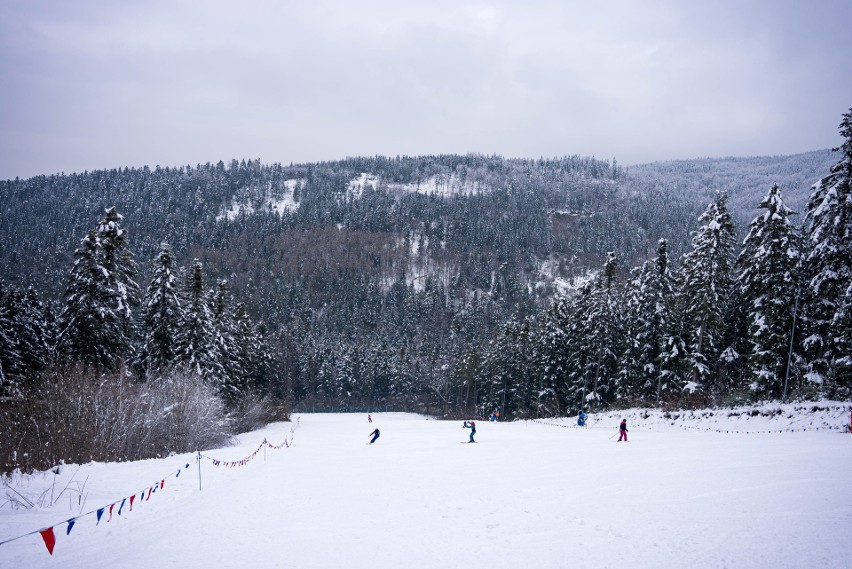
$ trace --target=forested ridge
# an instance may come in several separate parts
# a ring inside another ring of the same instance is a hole
[[[849,394],[849,363],[850,243],[848,226],[851,135],[848,113],[839,128],[846,141],[840,149],[783,157],[670,162],[624,168],[613,162],[577,156],[524,160],[482,155],[360,158],[288,166],[249,160],[173,168],[130,168],[0,181],[0,267],[2,274],[0,396],[11,402],[48,374],[120,374],[148,384],[183,368],[212,384],[228,409],[252,394],[310,409],[415,409],[444,414],[488,414],[499,409],[506,418],[573,413],[580,408],[637,404],[696,405],[742,399]],[[97,325],[77,329],[88,311],[97,315]]]

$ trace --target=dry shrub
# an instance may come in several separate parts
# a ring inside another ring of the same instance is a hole
[[[17,469],[27,472],[47,469],[62,462],[75,463],[135,460],[226,445],[233,433],[233,423],[216,391],[194,374],[178,370],[154,381],[140,383],[122,374],[98,375],[74,369],[46,373],[36,385],[24,391],[19,399],[4,402],[0,412],[0,469],[5,474]]]
[[[289,420],[289,410],[286,405],[268,396],[261,396],[254,393],[245,394],[232,411],[231,415],[234,421],[234,431],[240,433],[252,431],[262,428],[272,422]]]

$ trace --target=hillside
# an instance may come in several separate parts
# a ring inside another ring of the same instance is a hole
[[[551,324],[568,333],[569,317],[546,313],[554,300],[569,295],[601,271],[605,258],[627,295],[638,283],[625,283],[631,270],[658,254],[658,240],[665,238],[672,271],[691,246],[691,233],[718,190],[728,192],[734,232],[741,236],[772,181],[778,183],[794,205],[801,205],[812,183],[827,173],[838,156],[825,150],[794,156],[669,162],[623,168],[610,162],[577,156],[532,160],[476,155],[444,155],[413,157],[365,157],[302,165],[263,164],[255,160],[169,168],[128,168],[0,182],[0,266],[6,282],[18,287],[9,297],[23,299],[29,286],[46,301],[47,322],[57,316],[76,248],[107,207],[116,207],[128,232],[123,237],[138,263],[141,291],[147,286],[163,242],[173,250],[177,281],[185,286],[195,259],[199,290],[218,288],[221,299],[232,295],[263,328],[270,343],[264,354],[276,360],[261,375],[307,409],[366,408],[378,402],[399,409],[438,406],[448,411],[497,402],[495,377],[514,365],[546,366],[546,355],[526,351],[541,348]],[[630,374],[625,329],[601,337],[621,344],[608,347],[612,361],[585,362],[590,331],[581,332],[570,348],[578,353],[570,390],[563,385],[550,413],[587,392],[584,366],[607,367],[610,378]],[[748,386],[743,366],[720,369],[711,393],[729,395]],[[529,368],[506,372],[528,385],[510,389],[529,406],[546,407]],[[625,327],[635,324],[613,295]],[[809,387],[798,372],[791,380],[800,391]],[[679,372],[676,392],[691,380]],[[636,397],[640,380],[637,375],[629,394]],[[525,351],[508,358],[514,348]]]
[[[144,272],[164,241],[169,241],[182,265],[199,256],[212,271],[249,296],[251,309],[261,311],[269,279],[307,288],[315,308],[328,301],[322,287],[338,288],[356,274],[386,289],[403,274],[406,282],[422,289],[427,276],[445,286],[451,283],[463,289],[490,292],[495,278],[522,283],[549,297],[555,284],[599,268],[607,251],[616,251],[624,271],[652,256],[658,238],[667,238],[675,258],[685,251],[698,215],[720,190],[727,190],[739,234],[753,215],[757,204],[772,183],[778,182],[794,210],[801,211],[809,188],[837,159],[833,152],[821,151],[794,156],[692,160],[632,166],[626,170],[609,163],[575,156],[554,160],[515,160],[474,155],[351,159],[323,163],[286,166],[249,161],[166,168],[121,169],[0,181],[0,267],[7,280],[32,286],[58,297],[79,240],[106,208],[114,206],[125,216],[136,258]],[[266,313],[272,326],[282,323],[281,316]]]
[[[701,159],[661,162],[633,166],[629,168],[630,177],[640,180],[644,186],[664,186],[674,193],[691,196],[696,201],[710,202],[717,189],[726,189],[730,196],[730,205],[741,231],[757,212],[757,205],[766,193],[766,189],[777,183],[781,188],[787,205],[797,212],[804,212],[810,187],[828,172],[829,168],[839,160],[840,154],[829,149],[789,156],[753,157],[733,157],[717,159]]]

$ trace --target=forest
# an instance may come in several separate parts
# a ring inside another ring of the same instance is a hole
[[[572,415],[579,411],[644,406],[683,408],[782,398],[849,397],[852,391],[852,227],[852,109],[840,121],[841,147],[797,156],[668,162],[625,168],[616,162],[574,155],[549,159],[516,159],[479,155],[360,157],[312,164],[264,165],[258,159],[183,167],[128,168],[0,181],[0,431],[15,433],[0,443],[0,469],[45,467],[63,460],[123,460],[186,450],[296,410],[409,410],[445,417],[480,417],[499,411],[502,419]]]

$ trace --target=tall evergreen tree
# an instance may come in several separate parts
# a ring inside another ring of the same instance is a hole
[[[729,318],[731,314],[731,301],[733,278],[734,231],[731,216],[727,207],[727,193],[719,192],[715,201],[711,203],[699,219],[702,224],[693,234],[691,251],[684,256],[679,274],[684,314],[687,352],[686,356],[690,379],[684,387],[688,392],[697,391],[711,392],[723,390],[729,386],[720,385],[718,374],[721,359],[730,335]]]
[[[18,394],[19,383],[14,379],[15,370],[23,367],[24,363],[14,331],[13,313],[9,306],[12,291],[7,290],[7,285],[0,280],[0,397],[12,397]]]
[[[573,305],[572,320],[568,333],[571,354],[569,380],[566,386],[566,405],[569,410],[578,409],[573,402],[584,400],[592,407],[604,407],[612,403],[618,396],[620,358],[624,351],[623,342],[624,337],[621,311],[622,291],[617,285],[617,259],[614,253],[609,252],[602,271],[590,286],[580,292]]]
[[[538,370],[536,377],[538,382],[536,400],[534,401],[536,417],[547,416],[557,416],[561,414],[561,404],[559,396],[568,380],[570,361],[568,334],[570,323],[569,302],[561,295],[555,299],[543,318],[538,337],[534,342],[534,356]]]
[[[220,343],[213,317],[209,295],[205,293],[203,282],[203,274],[201,262],[195,258],[187,286],[182,322],[176,340],[176,362],[182,364],[219,389],[223,395],[230,396],[227,390],[227,375],[222,362],[223,356],[219,350]]]
[[[625,395],[660,402],[664,386],[668,388],[668,383],[664,381],[663,362],[665,347],[665,334],[669,324],[673,296],[675,292],[675,281],[670,268],[667,240],[661,239],[658,243],[656,258],[643,264],[636,278],[630,283],[626,310],[628,314],[626,334],[628,344],[622,373]]]
[[[123,218],[114,207],[107,210],[97,229],[97,241],[102,270],[104,271],[103,290],[105,297],[103,301],[108,310],[104,314],[108,332],[105,336],[111,353],[120,358],[131,356],[135,332],[134,311],[138,308],[140,301],[139,286],[135,279],[138,271],[127,243],[127,232],[121,225]]]
[[[176,338],[183,318],[179,294],[179,288],[173,268],[173,256],[170,245],[162,243],[158,256],[154,263],[153,276],[143,299],[142,318],[142,344],[137,356],[137,365],[146,373],[155,373],[170,366],[177,356]]]
[[[843,116],[839,129],[844,142],[838,149],[842,154],[840,161],[832,167],[830,173],[812,187],[807,206],[803,231],[806,251],[804,274],[806,281],[806,301],[805,312],[808,334],[804,342],[809,365],[808,378],[818,384],[828,383],[827,389],[830,393],[843,396],[848,395],[852,387],[847,378],[838,377],[837,365],[849,355],[843,351],[843,345],[849,345],[850,328],[837,328],[843,320],[842,307],[846,293],[852,281],[852,109]]]
[[[738,258],[738,282],[742,300],[745,307],[750,349],[748,360],[752,380],[751,389],[756,395],[764,397],[780,397],[783,393],[788,357],[793,329],[793,311],[797,302],[797,286],[796,269],[801,259],[799,239],[789,217],[795,213],[784,204],[779,187],[774,185],[758,207],[766,211],[751,222],[749,232],[743,243],[743,248]]]
[[[108,349],[109,343],[104,337],[107,333],[108,327],[103,324],[108,320],[110,309],[105,304],[106,295],[103,290],[102,280],[104,276],[99,260],[96,230],[91,230],[81,242],[81,246],[75,251],[75,261],[68,278],[68,284],[64,294],[65,305],[59,319],[58,350],[63,357],[80,362],[87,366],[111,368],[115,365],[114,356]]]
[[[126,232],[120,225],[122,217],[111,207],[96,228],[88,233],[75,253],[76,259],[68,278],[68,285],[65,292],[65,307],[60,317],[59,346],[62,353],[69,358],[97,368],[115,370],[131,352],[133,340],[133,311],[139,302],[138,287],[135,281],[136,267],[127,245]]]

